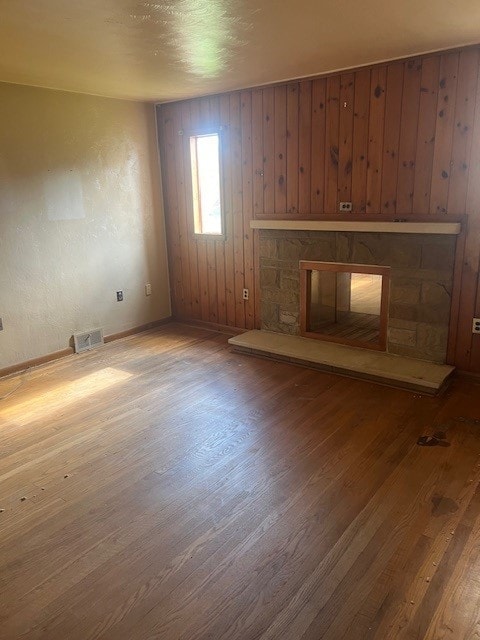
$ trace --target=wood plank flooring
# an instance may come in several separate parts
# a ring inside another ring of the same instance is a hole
[[[480,637],[480,384],[457,379],[442,398],[431,398],[297,367],[231,353],[225,335],[180,325],[168,325],[162,329],[121,340],[94,352],[68,358],[0,382],[0,405],[0,622],[0,639],[97,640],[320,640],[468,640]],[[441,432],[443,446],[423,447],[416,445],[419,436]]]

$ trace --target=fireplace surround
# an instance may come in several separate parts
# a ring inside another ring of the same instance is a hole
[[[301,335],[301,260],[388,267],[390,275],[390,289],[388,303],[388,330],[386,334],[385,348],[386,352],[444,364],[446,359],[455,259],[456,236],[448,233],[403,233],[343,231],[324,231],[285,229],[259,229],[260,290],[262,329],[292,335]]]

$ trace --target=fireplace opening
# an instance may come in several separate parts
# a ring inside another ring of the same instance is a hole
[[[388,300],[390,268],[370,265],[323,262],[300,261],[301,285],[301,334],[305,336],[345,344],[386,351],[388,315]]]

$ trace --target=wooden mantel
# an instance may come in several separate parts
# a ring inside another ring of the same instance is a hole
[[[357,220],[337,220],[281,219],[265,218],[250,221],[250,227],[253,229],[276,230],[309,231],[334,231],[386,233],[459,235],[461,231],[461,223],[457,221],[453,222],[435,221],[411,221]]]

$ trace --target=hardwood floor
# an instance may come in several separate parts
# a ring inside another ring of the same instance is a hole
[[[169,325],[157,331],[134,336],[80,356],[74,356],[0,382],[0,396],[12,394],[0,402],[1,465],[0,476],[0,637],[54,640],[219,640],[342,640],[468,640],[480,637],[480,384],[457,379],[442,398],[430,398],[297,367],[230,353],[225,335],[179,325]],[[444,433],[443,446],[417,446],[418,436]]]

